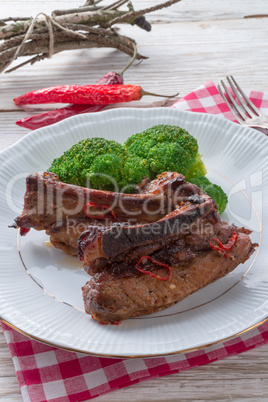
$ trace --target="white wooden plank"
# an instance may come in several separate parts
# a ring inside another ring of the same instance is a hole
[[[219,20],[243,18],[244,16],[260,14],[263,15],[268,14],[268,5],[267,1],[259,0],[254,1],[250,0],[215,0],[212,2],[209,0],[183,0],[166,9],[157,11],[149,14],[147,19],[150,21],[166,20],[171,21],[192,21]],[[13,17],[18,15],[22,17],[34,16],[40,12],[45,12],[49,14],[56,9],[68,9],[82,6],[85,2],[85,0],[80,1],[48,0],[45,3],[40,0],[27,0],[27,4],[18,0],[1,1],[1,18]],[[166,0],[146,0],[146,3],[142,0],[133,0],[132,3],[136,10],[147,8],[164,2]],[[105,0],[102,4],[111,4],[113,0]]]
[[[211,79],[217,82],[228,74],[233,74],[238,80],[242,87],[258,90],[268,90],[267,78],[267,68],[268,50],[267,46],[263,46],[268,36],[268,25],[265,19],[258,20],[258,29],[256,29],[256,21],[252,19],[218,21],[209,21],[205,23],[189,22],[166,24],[160,24],[150,33],[144,34],[132,27],[127,30],[137,40],[139,51],[150,58],[136,64],[125,73],[125,82],[140,85],[149,91],[170,94],[177,91],[183,96],[207,80]],[[31,90],[48,86],[66,84],[82,84],[95,83],[105,73],[112,70],[120,71],[130,58],[118,51],[107,49],[90,49],[78,51],[65,52],[31,66],[26,66],[9,74],[2,74],[0,78],[1,88],[0,109],[14,109],[13,98]],[[122,32],[127,33],[123,28]]]

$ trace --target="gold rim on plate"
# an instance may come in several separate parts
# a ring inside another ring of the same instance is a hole
[[[193,352],[230,340],[248,332],[253,329],[254,329],[268,321],[268,317],[257,323],[231,336],[224,338],[220,340],[196,347],[191,348],[173,352],[156,354],[134,355],[119,355],[95,353],[77,349],[55,344],[55,343],[51,342],[30,334],[20,329],[6,320],[0,317],[0,321],[7,325],[21,334],[30,338],[30,339],[38,341],[47,345],[67,351],[99,357],[105,357],[126,359],[135,358],[145,358],[167,356]]]

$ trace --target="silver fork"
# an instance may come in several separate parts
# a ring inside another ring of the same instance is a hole
[[[262,114],[248,98],[232,76],[227,76],[226,78],[228,82],[240,104],[240,105],[236,102],[229,90],[223,81],[221,79],[221,84],[229,98],[231,102],[231,105],[227,98],[221,88],[218,84],[218,89],[225,102],[230,109],[237,121],[242,125],[252,127],[257,127],[264,128],[268,129],[268,118]]]

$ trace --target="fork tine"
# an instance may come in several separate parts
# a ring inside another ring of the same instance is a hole
[[[233,114],[237,120],[241,123],[243,123],[243,120],[246,120],[247,117],[246,116],[238,107],[238,106],[234,100],[230,92],[223,81],[221,79],[221,83],[230,100],[231,101],[233,106],[239,114],[241,116],[242,120],[238,118],[240,116],[238,116],[232,111],[232,107],[228,101],[226,97],[223,93],[221,90],[220,92],[225,101],[228,105]]]
[[[234,93],[241,105],[248,114],[251,117],[255,117],[256,115],[248,106],[244,101],[249,102],[249,101],[248,97],[247,99],[241,97],[234,84],[231,80],[232,78],[233,80],[235,79],[231,76],[227,76],[226,78]]]
[[[245,94],[243,90],[241,88],[236,81],[233,76],[230,76],[230,77],[233,81],[236,87],[239,91],[243,97],[245,101],[249,104],[252,109],[256,114],[258,116],[263,116],[263,115],[260,111],[260,110],[255,107],[255,106]],[[227,78],[228,80],[228,77]]]
[[[243,120],[233,112],[232,107],[222,90],[219,84],[218,86],[217,86],[220,93],[224,100],[228,106],[233,115],[241,125],[243,122]]]

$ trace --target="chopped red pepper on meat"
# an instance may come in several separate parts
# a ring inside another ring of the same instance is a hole
[[[221,252],[226,258],[230,257],[230,254],[227,253],[235,243],[237,239],[237,232],[233,232],[231,237],[228,242],[229,243],[223,244],[221,243],[219,239],[215,238],[211,239],[210,242],[210,247],[214,250]],[[215,243],[215,242],[219,244],[217,245],[213,244],[213,242]]]
[[[152,277],[160,280],[166,281],[170,278],[171,272],[171,267],[164,263],[162,263],[156,260],[149,256],[142,256],[138,262],[135,266],[135,268],[139,271]],[[160,276],[155,274],[150,271],[145,270],[139,267],[139,264],[145,259],[159,266],[165,267],[168,271],[168,275],[165,277],[160,277]]]
[[[116,214],[112,208],[107,205],[99,205],[95,203],[91,202],[88,202],[84,207],[84,211],[87,217],[88,216],[89,218],[100,219],[107,219],[116,220]],[[89,211],[88,209],[96,207],[98,211],[97,212]],[[104,210],[105,210],[105,213],[101,214],[98,212],[100,212],[99,209]],[[110,213],[111,215],[109,216],[108,214]]]

